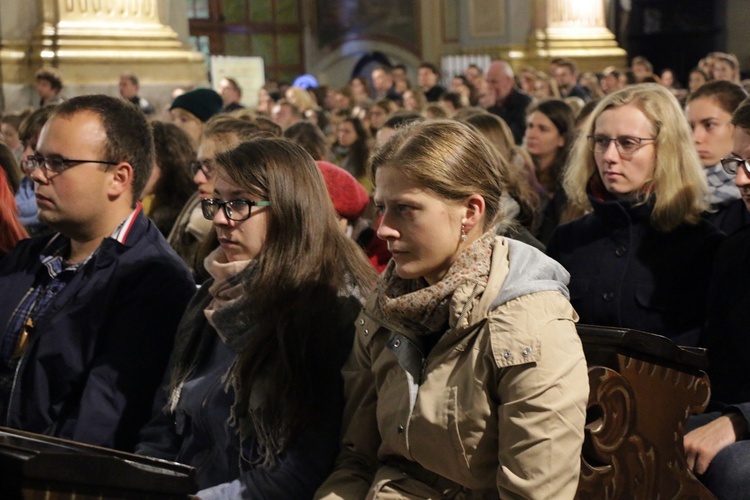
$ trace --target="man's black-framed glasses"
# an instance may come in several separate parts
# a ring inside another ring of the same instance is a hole
[[[190,170],[192,175],[195,176],[200,170],[204,175],[208,179],[212,178],[215,168],[213,162],[209,160],[197,160],[190,163]]]
[[[251,209],[253,206],[264,207],[270,206],[270,201],[253,201],[245,199],[240,199],[225,201],[217,199],[202,199],[201,204],[202,212],[205,219],[213,220],[219,209],[223,209],[226,219],[238,222],[248,219],[251,215]]]
[[[65,158],[59,155],[51,155],[46,157],[37,153],[32,155],[28,155],[24,164],[24,170],[29,175],[34,171],[41,168],[46,177],[51,172],[57,174],[62,172],[67,169],[82,163],[92,163],[110,165],[118,165],[119,162],[108,161],[104,160],[95,160],[73,159]]]
[[[722,158],[720,161],[725,172],[730,175],[735,175],[740,167],[744,168],[746,175],[750,176],[750,160],[736,157],[730,157],[726,158]]]
[[[648,144],[656,140],[656,138],[644,138],[624,135],[613,138],[605,135],[596,134],[587,136],[590,148],[594,153],[603,154],[609,149],[610,143],[614,141],[616,148],[620,155],[627,156],[633,155],[639,150]]]

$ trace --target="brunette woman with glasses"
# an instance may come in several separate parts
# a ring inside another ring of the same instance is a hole
[[[331,470],[338,448],[343,396],[342,365],[351,348],[355,317],[361,307],[360,299],[374,286],[375,274],[358,246],[339,229],[322,175],[311,157],[301,147],[285,139],[268,138],[249,141],[217,156],[212,198],[201,199],[202,215],[214,223],[201,261],[211,279],[204,283],[188,306],[178,332],[165,387],[155,403],[155,417],[144,430],[136,452],[195,466],[200,498],[309,498]]]

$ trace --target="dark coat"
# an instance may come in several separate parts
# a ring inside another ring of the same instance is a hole
[[[711,380],[711,409],[721,409],[721,404],[733,404],[742,412],[746,419],[750,424],[750,369],[748,362],[750,353],[750,285],[750,228],[746,228],[725,239],[716,253],[713,275],[709,289],[706,327],[701,338],[701,346],[708,348],[709,364],[708,372]]]
[[[498,103],[487,108],[487,111],[498,116],[504,120],[511,129],[516,144],[521,144],[525,133],[526,123],[526,109],[532,101],[532,97],[516,88],[513,88],[510,93],[502,103]]]
[[[192,358],[196,371],[184,382],[174,414],[167,410],[169,376],[155,400],[153,420],[142,430],[141,442],[136,449],[137,453],[187,464],[197,468],[196,480],[200,489],[211,488],[210,498],[236,497],[263,498],[311,498],[315,490],[330,473],[339,450],[341,417],[343,409],[343,381],[340,370],[351,349],[354,332],[354,320],[360,308],[359,302],[353,300],[344,307],[340,318],[341,334],[336,337],[341,340],[328,350],[330,357],[322,361],[335,376],[336,383],[320,383],[317,408],[309,416],[308,426],[286,447],[273,466],[266,467],[258,464],[260,457],[257,443],[253,435],[241,440],[236,427],[229,422],[231,408],[234,403],[234,393],[224,377],[236,359],[236,353],[225,345],[205,317],[204,310],[213,299],[207,291],[213,281],[209,280],[201,288],[188,306],[179,328],[175,351],[170,364],[177,364],[176,358]],[[315,381],[331,379],[322,376]]]
[[[696,345],[704,321],[706,298],[714,254],[724,234],[702,219],[697,225],[683,225],[669,232],[659,232],[650,224],[651,206],[646,204],[636,206],[624,201],[603,201],[590,197],[594,209],[592,213],[558,228],[547,246],[547,253],[561,263],[571,274],[570,290],[571,302],[578,313],[582,323],[635,329],[667,336],[679,345]]]
[[[703,217],[727,235],[731,235],[746,226],[750,224],[750,213],[742,199],[737,199],[723,205],[715,212],[704,212]]]
[[[8,412],[8,422],[11,427],[123,450],[132,450],[137,441],[139,429],[150,419],[152,401],[169,359],[177,324],[195,288],[188,269],[171,248],[153,223],[140,212],[123,244],[109,237],[104,239],[97,253],[82,267],[37,320],[35,332],[18,366]],[[39,256],[51,237],[45,236],[22,241],[0,264],[0,335],[4,334],[11,315],[33,283],[42,266]]]

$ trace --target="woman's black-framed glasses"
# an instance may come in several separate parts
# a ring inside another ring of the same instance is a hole
[[[722,158],[720,161],[725,172],[730,175],[736,175],[736,174],[740,167],[744,168],[746,175],[750,176],[750,160],[736,157],[729,157],[727,158]]]
[[[251,215],[251,208],[254,206],[263,207],[270,206],[270,201],[253,201],[245,199],[240,199],[225,201],[217,199],[202,199],[201,204],[202,212],[205,219],[213,220],[219,209],[223,209],[224,214],[228,220],[239,222],[248,219]]]
[[[629,156],[634,154],[643,147],[657,139],[655,138],[644,138],[624,135],[612,138],[605,135],[587,135],[590,149],[597,154],[604,154],[609,148],[610,143],[614,141],[616,148],[620,155]]]
[[[93,160],[73,159],[65,158],[59,155],[52,155],[45,157],[37,153],[32,155],[28,155],[24,164],[24,170],[28,176],[34,171],[41,168],[46,177],[51,172],[57,174],[62,172],[67,169],[82,163],[92,163],[110,165],[118,165],[119,162],[100,160]]]

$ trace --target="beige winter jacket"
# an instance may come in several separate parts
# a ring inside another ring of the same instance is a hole
[[[414,347],[415,333],[390,329],[387,320],[376,316],[373,296],[358,319],[354,350],[343,370],[346,387],[343,445],[333,473],[319,489],[315,498],[365,499],[426,498],[573,498],[577,488],[588,390],[587,370],[581,344],[575,329],[576,314],[566,298],[567,273],[559,264],[528,246],[499,236],[494,244],[489,284],[483,292],[476,286],[458,287],[450,314],[458,318],[454,328],[445,332],[424,361]]]

